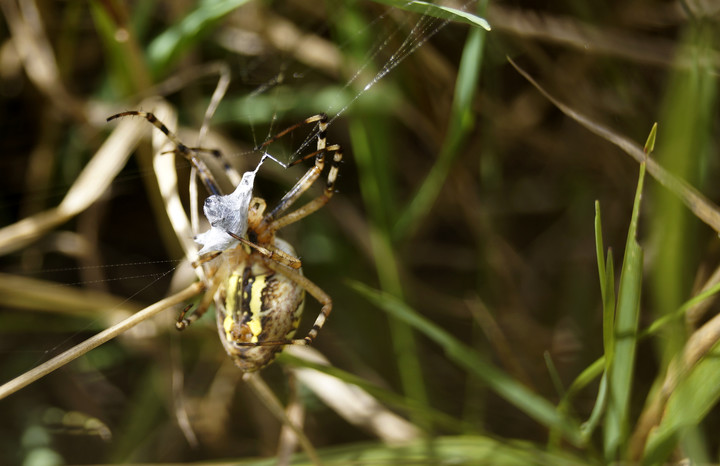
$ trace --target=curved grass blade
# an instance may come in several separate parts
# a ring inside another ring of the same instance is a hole
[[[465,23],[476,27],[480,27],[490,32],[491,27],[487,20],[468,12],[454,8],[435,4],[418,0],[411,1],[397,0],[373,0],[377,3],[380,3],[397,8],[422,14],[435,17],[441,19]]]
[[[422,316],[398,299],[386,293],[378,291],[358,282],[352,282],[351,287],[379,308],[418,330],[443,348],[448,358],[484,382],[487,386],[527,415],[546,427],[559,430],[567,440],[575,445],[582,445],[582,440],[578,426],[571,420],[562,416],[550,402],[531,391],[485,360],[478,352],[457,340],[451,335]]]
[[[480,29],[471,30],[466,42],[459,68],[452,105],[450,119],[447,129],[447,133],[436,162],[411,201],[398,220],[394,228],[393,235],[395,240],[406,237],[408,233],[412,232],[425,217],[435,202],[455,161],[462,152],[463,145],[467,137],[474,128],[474,121],[472,105],[476,92],[482,67],[486,32]]]
[[[158,313],[171,308],[197,295],[203,290],[202,282],[195,282],[181,291],[152,305],[147,307],[115,325],[101,332],[33,369],[0,386],[0,399],[5,398],[35,381],[60,368],[82,355],[114,338]]]
[[[116,128],[86,165],[59,205],[25,218],[13,224],[0,228],[0,255],[7,254],[22,248],[52,229],[64,223],[86,209],[104,193],[112,181],[125,165],[132,152],[147,129],[130,121],[121,123]]]

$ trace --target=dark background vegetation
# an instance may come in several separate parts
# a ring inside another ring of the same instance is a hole
[[[253,1],[204,25],[171,53],[159,49],[156,38],[219,2],[72,2],[4,0],[0,35],[0,225],[4,226],[56,206],[115,125],[103,122],[106,115],[137,108],[140,98],[163,93],[176,109],[183,129],[199,129],[217,76],[188,77],[219,60],[231,69],[232,83],[209,127],[235,144],[222,148],[242,171],[258,161],[249,151],[269,134],[317,112],[345,110],[329,129],[329,140],[346,148],[336,195],[327,207],[284,232],[303,259],[305,274],[334,298],[334,311],[315,346],[339,368],[452,417],[451,425],[437,423],[420,411],[408,417],[431,436],[462,434],[529,441],[539,450],[548,444],[548,430],[451,358],[436,342],[389,316],[351,286],[355,282],[391,294],[532,391],[557,405],[568,385],[603,353],[602,308],[594,236],[595,199],[602,206],[604,245],[613,249],[618,280],[637,182],[638,164],[615,146],[594,135],[558,110],[507,63],[511,55],[561,101],[642,145],[655,121],[660,121],[657,149],[660,153],[671,129],[691,120],[686,147],[659,156],[670,168],[678,158],[688,164],[674,169],[712,200],[718,201],[717,111],[713,78],[700,79],[700,90],[688,98],[683,72],[700,74],[685,47],[709,48],[707,68],[717,71],[717,12],[699,2],[491,2],[484,14],[494,29],[485,35],[474,72],[459,69],[473,25],[444,21],[373,2]],[[170,310],[146,333],[131,333],[105,345],[0,402],[0,464],[31,464],[195,461],[274,456],[279,425],[229,368],[210,315],[180,335],[172,327],[178,309]],[[113,309],[84,310],[26,302],[28,296],[57,289],[92,290],[118,298],[116,309],[139,309],[168,295],[173,269],[184,262],[155,191],[149,144],[143,143],[99,201],[73,219],[0,256],[0,281],[12,276],[38,279],[0,297],[0,375],[4,383],[110,325]],[[661,213],[672,211],[653,179],[648,177],[638,238],[646,253],[640,328],[691,296],[717,266],[718,234],[683,211],[662,221]],[[684,339],[698,323],[674,326],[675,335],[639,344],[629,416],[631,433],[648,395],[674,353],[666,340]],[[318,450],[377,439],[346,422],[316,398],[300,390],[307,413],[305,431]],[[19,31],[45,37],[53,55],[33,52],[33,67],[53,58],[58,75],[40,83],[18,56]],[[302,173],[301,167],[286,172],[270,164],[260,172],[256,188],[272,206]],[[172,383],[184,375],[183,398],[203,412],[195,425],[200,447],[191,449],[178,427],[175,414],[179,395]],[[372,88],[353,101],[368,78],[376,74],[409,39],[412,45],[419,24],[422,45]],[[597,378],[573,399],[569,413],[579,423],[589,417],[599,388]],[[580,446],[554,442],[554,449],[586,459],[603,458],[600,432]],[[281,360],[261,373],[282,400],[288,397],[288,361]],[[701,458],[718,461],[715,415],[706,416]],[[308,132],[280,140],[275,149],[288,160]],[[277,37],[288,28],[316,42],[282,44]],[[187,196],[188,162],[176,161],[181,193]],[[470,98],[453,108],[454,90],[462,84],[472,91]],[[153,87],[172,77],[181,80],[177,90]],[[305,326],[320,308],[308,298]],[[215,405],[216,389],[223,381],[231,387]],[[662,261],[664,249],[678,252],[677,262]],[[697,98],[696,114],[677,110]],[[660,234],[678,225],[671,243]],[[119,47],[111,32],[129,37]],[[451,5],[474,12],[480,5]],[[192,144],[194,132],[180,132]]]

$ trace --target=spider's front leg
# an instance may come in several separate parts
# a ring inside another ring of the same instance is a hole
[[[256,231],[261,242],[268,242],[276,231],[309,215],[325,205],[334,194],[334,188],[343,155],[340,145],[327,146],[327,135],[328,117],[324,114],[319,114],[308,118],[302,122],[283,131],[263,144],[261,148],[265,146],[304,124],[318,123],[317,150],[295,161],[291,166],[313,157],[315,158],[315,163],[279,202],[277,206],[268,214],[264,217]],[[297,210],[283,216],[282,214],[305,192],[313,185],[324,169],[326,154],[331,154],[330,168],[325,189],[323,193]]]
[[[222,194],[217,182],[204,162],[198,156],[199,153],[208,153],[218,158],[222,158],[220,151],[212,149],[208,149],[195,147],[190,147],[184,144],[174,132],[173,132],[151,112],[137,111],[126,111],[111,116],[106,119],[107,122],[120,118],[130,116],[138,116],[143,118],[153,125],[167,137],[176,147],[175,151],[186,159],[193,165],[206,188],[211,194],[218,195]]]
[[[243,244],[253,249],[261,254],[266,258],[296,270],[300,269],[302,266],[301,260],[274,246],[263,247],[247,239],[228,231],[228,235],[229,235]]]

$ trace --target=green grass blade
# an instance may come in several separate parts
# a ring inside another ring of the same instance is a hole
[[[602,234],[602,221],[600,205],[596,200],[595,205],[595,234],[596,256],[603,309],[603,339],[605,351],[605,355],[586,368],[571,384],[559,405],[562,412],[567,412],[572,400],[580,391],[586,387],[602,374],[600,385],[596,401],[588,421],[581,426],[581,431],[587,443],[602,418],[607,402],[607,371],[609,363],[612,359],[614,342],[614,320],[615,304],[614,281],[614,265],[610,249],[606,259],[604,253],[604,244]],[[551,441],[556,442],[558,433],[552,432]]]
[[[661,329],[672,321],[674,321],[682,319],[688,311],[705,300],[720,292],[720,282],[690,299],[684,303],[674,312],[656,319],[645,331],[641,333],[641,337],[658,333]]]
[[[164,31],[152,41],[148,49],[148,57],[153,75],[157,77],[162,75],[183,53],[187,51],[200,41],[207,34],[213,31],[218,22],[234,10],[250,0],[207,0],[199,3],[198,8],[187,15],[178,23]]]
[[[663,128],[661,144],[658,148],[656,158],[674,176],[702,189],[704,183],[711,187],[716,184],[715,180],[706,179],[707,164],[714,163],[711,146],[715,146],[712,119],[717,112],[717,78],[715,69],[708,64],[717,49],[717,33],[714,29],[700,23],[687,31],[684,42],[678,52],[689,65],[679,68],[672,74],[660,121]],[[693,276],[687,272],[697,266],[698,259],[705,251],[697,248],[698,222],[678,198],[664,190],[658,189],[654,196],[656,207],[652,225],[653,243],[657,245],[657,255],[652,273],[654,299],[657,304],[653,309],[658,317],[669,315],[675,311],[688,296],[693,286]],[[677,325],[666,328],[663,332],[664,342],[659,348],[661,352],[661,367],[665,367],[685,345],[685,324],[675,321]]]
[[[636,350],[642,278],[643,252],[636,239],[637,227],[643,189],[645,170],[644,162],[640,167],[640,173],[627,240],[620,280],[613,345],[615,354],[623,355],[612,360],[608,368],[609,394],[604,433],[604,452],[606,461],[613,461],[626,441],[629,430],[630,395],[632,390],[633,372]]]
[[[602,225],[600,205],[599,201],[595,200],[595,210],[596,212],[594,226],[595,224],[595,233],[596,253],[598,269],[601,291],[601,295],[604,303],[606,294],[606,284],[605,259],[604,246],[602,234]]]
[[[109,66],[109,82],[119,95],[129,95],[134,94],[150,86],[151,82],[145,59],[133,36],[129,35],[128,39],[121,41],[116,38],[120,29],[126,29],[127,25],[119,25],[105,3],[94,0],[89,3],[93,20],[105,51],[105,56]]]
[[[600,385],[596,401],[588,421],[581,426],[583,436],[588,441],[602,418],[607,402],[607,373],[608,367],[613,358],[614,346],[614,327],[615,305],[614,278],[614,265],[612,257],[612,250],[608,250],[607,259],[604,253],[604,244],[602,234],[602,219],[600,205],[596,200],[595,205],[595,232],[596,254],[601,294],[603,305],[603,339],[605,355],[583,371],[570,386],[560,405],[563,412],[567,412],[572,398],[581,390],[602,374]],[[553,438],[557,437],[556,433],[553,433]]]
[[[379,164],[373,162],[383,155],[383,149],[376,144],[383,139],[382,135],[387,129],[377,124],[384,120],[379,118],[370,122],[354,119],[350,124],[350,131],[353,144],[353,151],[358,168],[363,197],[372,218],[374,227],[371,233],[371,242],[378,278],[383,290],[394,296],[402,296],[403,292],[395,255],[385,221],[388,215],[388,199],[393,199],[383,187],[387,184],[377,181],[383,178],[372,176]],[[389,323],[398,369],[404,392],[411,398],[425,405],[428,399],[423,381],[421,364],[417,356],[416,342],[411,328],[400,320],[391,319]],[[413,418],[413,422],[422,424],[419,419]],[[371,138],[370,134],[376,135],[375,139]]]
[[[589,442],[594,430],[602,418],[607,398],[607,386],[605,366],[605,358],[601,357],[583,370],[575,379],[570,386],[559,404],[558,409],[561,413],[565,413],[569,412],[571,402],[581,391],[587,387],[595,380],[602,375],[599,389],[597,399],[592,412],[588,420],[580,426],[581,432],[586,442]],[[557,431],[551,431],[550,444],[559,445],[559,436]]]
[[[389,445],[377,442],[366,442],[321,449],[317,451],[321,461],[325,464],[342,465],[355,464],[382,465],[399,464],[403,465],[452,464],[472,465],[485,464],[497,464],[509,466],[545,465],[562,466],[574,466],[587,463],[583,459],[563,453],[548,452],[528,442],[498,440],[487,436],[473,435],[471,436],[447,436],[435,438],[431,440],[423,439],[404,445]],[[277,464],[277,458],[261,459],[256,458],[245,461],[233,461],[233,464],[245,464],[259,466],[273,466]],[[310,464],[305,455],[298,454],[291,459],[291,464],[296,465]]]
[[[596,401],[590,416],[586,422],[581,425],[581,432],[585,439],[589,442],[596,428],[599,424],[605,411],[607,402],[608,388],[608,381],[607,372],[604,372],[599,385]]]
[[[579,446],[582,442],[578,427],[575,423],[561,415],[553,404],[531,391],[485,360],[478,352],[459,341],[451,335],[422,316],[398,299],[388,294],[373,289],[359,282],[352,282],[351,287],[379,308],[416,329],[442,347],[449,359],[485,383],[491,389],[530,417],[550,429],[559,429],[568,441]]]
[[[563,397],[565,395],[566,391],[563,385],[561,376],[560,375],[549,351],[545,351],[543,355],[548,373],[550,377],[554,387],[559,396]]]
[[[370,240],[375,269],[381,288],[389,294],[401,298],[404,292],[399,270],[395,247],[392,243],[389,230],[389,221],[396,216],[394,188],[397,182],[393,179],[392,162],[394,158],[394,137],[393,124],[386,105],[378,108],[355,107],[352,118],[348,119],[348,125],[352,147],[352,160],[356,162],[362,199],[370,221]],[[423,365],[419,357],[412,328],[398,319],[388,319],[391,337],[392,351],[404,394],[420,404],[429,405],[423,371]],[[346,50],[347,55],[361,61],[370,47],[371,37],[363,34],[358,35],[357,31],[364,28],[365,20],[359,10],[352,4],[346,4],[338,9],[337,34],[348,43]],[[374,87],[373,94],[386,99],[386,86]],[[424,424],[424,419],[412,416],[412,422],[428,430],[432,429],[431,425]]]
[[[660,464],[664,462],[676,447],[678,441],[683,435],[695,429],[720,399],[720,344],[716,344],[712,350],[703,359],[687,376],[682,377],[679,384],[668,400],[664,413],[663,420],[657,428],[653,430],[647,441],[643,463],[648,464]]]
[[[403,211],[394,228],[393,237],[397,240],[403,238],[417,227],[420,222],[428,213],[435,201],[455,161],[460,154],[465,140],[474,127],[472,104],[476,91],[483,60],[486,32],[481,29],[474,29],[470,33],[466,42],[459,69],[449,123],[446,136],[438,158],[433,167],[407,208]]]
[[[614,269],[614,263],[612,257],[612,250],[609,250],[606,259],[605,257],[602,233],[602,225],[600,205],[596,200],[595,207],[596,211],[595,222],[596,253],[603,308],[603,338],[606,366],[610,364],[612,360],[614,350],[613,345],[614,340],[613,335],[615,312]]]
[[[646,141],[644,148],[644,152],[649,155],[654,151],[655,144],[657,135],[657,128],[658,126],[656,121],[652,127],[649,135]]]
[[[614,265],[612,250],[608,250],[607,263],[604,268],[605,274],[605,294],[603,298],[603,339],[605,351],[604,357],[600,359],[604,364],[603,376],[601,380],[595,404],[588,420],[582,427],[582,431],[588,441],[601,419],[607,405],[608,374],[610,365],[615,356],[615,342],[614,338],[615,314],[615,298]]]
[[[607,262],[605,268],[606,278],[605,276],[606,291],[603,300],[603,338],[606,366],[607,371],[615,355],[615,341],[614,336],[616,305],[615,284],[614,271],[614,262],[611,248],[607,256]]]
[[[412,1],[394,0],[373,0],[377,3],[380,3],[400,9],[448,20],[465,23],[474,26],[490,31],[491,27],[487,20],[471,13],[454,8],[417,0]]]
[[[605,366],[605,359],[602,357],[595,361],[581,372],[572,383],[568,389],[565,396],[566,399],[570,399],[576,395],[585,388],[602,374]]]
[[[720,284],[716,284],[685,302],[681,307],[676,310],[673,314],[662,317],[653,322],[647,329],[639,333],[639,340],[659,332],[661,328],[673,319],[682,319],[689,309],[720,292]],[[601,357],[594,362],[583,371],[573,382],[568,389],[566,394],[560,404],[564,412],[567,412],[567,407],[572,399],[582,390],[586,387],[602,374],[606,365],[606,357]],[[599,415],[603,412],[599,409],[604,406],[603,395],[601,392],[603,388],[601,385],[596,403],[590,417],[586,423],[580,427],[588,440],[599,420]],[[612,270],[612,267],[607,267],[607,270]]]
[[[652,225],[653,241],[657,249],[652,275],[654,311],[661,337],[656,340],[660,363],[660,374],[666,373],[661,396],[667,396],[675,380],[680,380],[684,388],[674,390],[666,402],[652,394],[648,404],[658,402],[664,404],[662,426],[660,435],[653,429],[653,445],[646,444],[647,462],[663,456],[662,452],[677,448],[693,463],[709,462],[708,451],[716,449],[689,421],[696,423],[703,418],[707,408],[718,400],[713,384],[718,380],[713,375],[697,369],[694,373],[706,373],[706,378],[691,377],[695,384],[690,384],[686,376],[674,376],[678,366],[684,371],[690,355],[697,354],[697,349],[692,346],[697,334],[687,340],[687,323],[674,317],[694,286],[694,271],[707,251],[698,241],[702,237],[698,229],[700,215],[693,209],[694,217],[678,199],[659,188],[655,194],[655,214]],[[708,177],[707,167],[714,162],[714,119],[717,114],[717,72],[711,61],[717,49],[718,37],[717,28],[702,21],[689,23],[677,55],[687,65],[675,68],[671,76],[659,123],[663,128],[661,143],[657,150],[657,160],[668,172],[701,190],[706,187],[713,190],[717,180]]]

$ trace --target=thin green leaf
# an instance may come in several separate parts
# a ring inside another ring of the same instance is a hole
[[[576,445],[580,445],[582,441],[577,425],[569,419],[561,415],[551,403],[531,391],[485,360],[481,354],[459,341],[442,329],[420,315],[401,301],[391,295],[372,289],[359,282],[352,282],[351,287],[378,307],[415,328],[442,347],[448,358],[484,382],[488,387],[529,416],[548,428],[560,430],[566,439]]]
[[[649,135],[646,141],[644,148],[644,152],[649,155],[654,151],[655,144],[657,133],[657,122],[655,122],[652,127]]]
[[[659,330],[672,321],[682,319],[687,312],[692,308],[696,306],[703,301],[711,297],[720,292],[720,282],[710,288],[695,296],[687,301],[674,312],[656,319],[645,331],[641,333],[641,337],[657,333]]]
[[[612,257],[612,252],[610,249],[606,259],[605,257],[602,233],[602,224],[600,204],[596,200],[595,207],[596,212],[595,223],[596,253],[603,308],[603,338],[606,366],[610,364],[613,355],[615,306],[614,283],[614,265]]]
[[[603,300],[603,337],[605,356],[599,360],[604,362],[604,368],[603,373],[594,407],[588,420],[582,427],[583,434],[588,442],[606,410],[607,402],[608,376],[610,366],[615,356],[615,335],[614,331],[615,321],[615,296],[614,273],[614,265],[612,249],[608,249],[607,263],[604,268],[605,274],[605,294]]]
[[[463,145],[468,135],[474,127],[472,104],[475,95],[482,66],[486,32],[480,29],[475,29],[470,32],[464,48],[458,73],[450,118],[446,136],[438,158],[433,167],[407,208],[403,212],[396,224],[393,233],[394,239],[399,240],[415,229],[432,207],[455,161],[460,154]]]
[[[627,437],[629,426],[629,401],[632,390],[633,372],[636,350],[642,278],[643,252],[636,239],[637,227],[643,189],[645,170],[644,162],[640,167],[640,172],[635,199],[627,240],[619,287],[614,345],[615,353],[623,356],[612,359],[608,369],[609,395],[604,433],[604,444],[605,460],[610,461],[615,460]]]
[[[214,26],[229,13],[248,2],[249,0],[209,0],[199,3],[198,8],[184,17],[180,22],[166,30],[153,40],[148,49],[148,57],[152,71],[155,76],[162,75],[172,63],[206,35],[214,30]]]
[[[595,200],[595,232],[596,254],[598,269],[600,283],[601,295],[604,303],[606,294],[606,284],[605,261],[605,257],[602,233],[602,225],[600,205],[599,201]]]
[[[664,462],[676,447],[678,439],[687,431],[696,427],[716,404],[720,398],[720,344],[716,344],[713,348],[693,370],[686,376],[681,378],[680,382],[670,397],[664,411],[664,416],[659,426],[653,430],[647,441],[643,463],[648,464],[660,464]]]
[[[597,400],[592,413],[588,421],[580,426],[581,432],[585,439],[585,443],[589,441],[593,431],[599,421],[600,416],[604,411],[606,400],[606,389],[603,385],[606,378],[604,370],[605,368],[605,358],[601,357],[595,361],[578,375],[567,390],[563,398],[558,405],[558,411],[562,413],[569,413],[571,403],[575,396],[588,386],[602,374],[603,376],[598,394]],[[550,439],[549,443],[552,445],[559,445],[559,433],[554,429],[550,434]]]
[[[715,285],[687,301],[674,313],[658,319],[648,328],[639,334],[639,339],[645,338],[658,332],[670,319],[681,319],[687,311],[707,299],[720,292],[720,284]],[[576,378],[569,387],[563,400],[561,401],[560,406],[568,405],[573,398],[582,390],[588,386],[598,377],[602,374],[605,367],[606,355],[595,361],[580,374]],[[597,401],[590,418],[582,427],[584,434],[591,435],[595,414],[601,401],[602,394],[599,391]],[[613,270],[609,266],[607,270]]]
[[[552,357],[549,351],[545,351],[543,355],[549,375],[557,393],[563,397],[566,391],[564,388],[561,377],[552,359]]]
[[[129,36],[127,40],[118,40],[117,35],[121,27],[116,21],[103,2],[94,0],[89,3],[92,17],[105,51],[110,70],[108,75],[112,85],[120,94],[125,95],[133,94],[149,87],[151,81],[144,58],[133,37]]]
[[[595,361],[581,372],[572,383],[568,389],[565,398],[570,399],[572,398],[585,388],[602,374],[604,369],[605,361],[604,356]]]
[[[605,268],[606,275],[605,280],[606,292],[603,301],[603,337],[606,363],[607,368],[615,355],[614,340],[615,314],[616,308],[616,302],[614,276],[614,262],[612,249],[608,249],[607,262]]]
[[[605,372],[601,379],[595,404],[587,422],[581,425],[581,432],[585,439],[589,442],[605,411],[607,400],[607,393],[608,383],[607,372]]]

